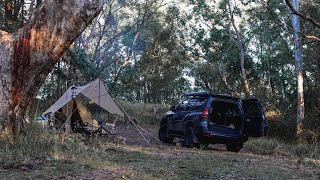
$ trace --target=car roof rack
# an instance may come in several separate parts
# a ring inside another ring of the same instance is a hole
[[[189,96],[202,97],[206,97],[210,95],[211,94],[207,91],[202,91],[198,92],[193,92],[185,93],[184,96]]]
[[[240,98],[238,98],[228,94],[211,94],[209,95],[215,98],[228,99],[229,100],[236,101],[240,101]]]
[[[184,96],[200,97],[206,97],[210,96],[214,98],[226,99],[236,101],[240,101],[240,98],[234,97],[232,95],[228,94],[214,94],[207,91],[201,91],[199,92],[195,92],[185,93]]]

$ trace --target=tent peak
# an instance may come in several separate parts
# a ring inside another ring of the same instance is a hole
[[[123,117],[124,117],[124,113],[122,111],[114,101],[110,95],[107,89],[104,85],[104,84],[99,77],[97,79],[89,83],[82,86],[76,86],[74,85],[68,88],[68,89],[51,107],[42,114],[45,114],[52,113],[57,111],[64,106],[70,101],[71,101],[76,98],[79,94],[81,94],[92,101],[103,109],[107,111],[112,114],[117,114]]]

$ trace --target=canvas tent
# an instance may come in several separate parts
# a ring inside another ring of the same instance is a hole
[[[113,100],[103,83],[100,79],[96,79],[96,80],[89,83],[85,85],[78,87],[73,86],[68,89],[51,107],[46,110],[43,114],[45,116],[49,114],[57,119],[62,119],[70,121],[70,126],[77,122],[81,120],[81,123],[86,123],[91,126],[97,128],[99,123],[90,111],[84,101],[85,98],[94,103],[98,106],[111,114],[115,114],[124,117],[124,114],[118,106]],[[54,125],[59,128],[66,122],[57,120]]]

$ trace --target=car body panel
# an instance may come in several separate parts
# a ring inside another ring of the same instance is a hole
[[[261,101],[258,99],[245,99],[247,100],[242,100],[243,107],[245,115],[244,131],[249,135],[247,136],[256,137],[260,137],[264,135],[265,135],[266,123],[265,116],[262,108]]]

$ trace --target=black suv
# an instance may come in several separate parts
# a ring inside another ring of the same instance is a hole
[[[176,106],[172,106],[169,112],[167,112],[161,120],[159,132],[159,139],[165,143],[171,143],[175,137],[182,138],[183,140],[183,145],[187,147],[204,147],[211,143],[212,144],[220,143],[226,145],[228,151],[237,152],[243,147],[243,143],[248,140],[248,137],[260,137],[266,134],[267,127],[265,118],[261,103],[258,99],[252,99],[242,100],[228,95],[212,94],[208,92],[194,92],[185,94],[186,99]]]

